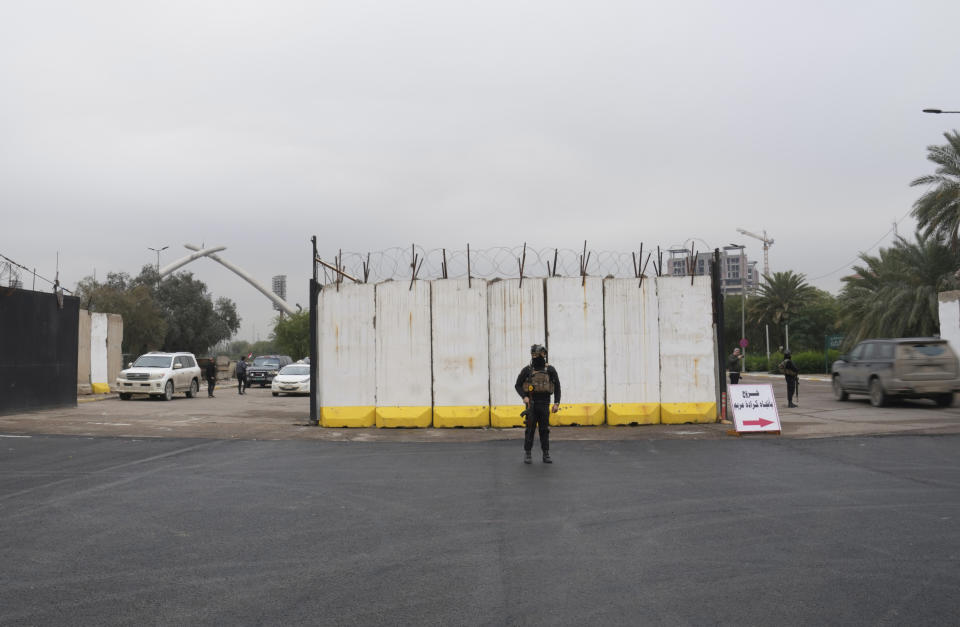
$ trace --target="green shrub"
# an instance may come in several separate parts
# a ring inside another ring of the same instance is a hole
[[[806,351],[792,353],[792,360],[801,374],[822,374],[826,372],[825,368],[824,353],[820,351]],[[782,353],[778,352],[770,354],[770,363],[768,371],[766,354],[756,355],[748,354],[746,360],[747,370],[751,372],[769,372],[781,374],[777,368],[778,364],[784,359]],[[840,351],[831,349],[828,353],[827,362],[828,367],[840,356]]]

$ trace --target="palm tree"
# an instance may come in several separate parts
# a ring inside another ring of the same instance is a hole
[[[757,321],[768,321],[777,325],[782,324],[789,324],[791,316],[801,310],[808,299],[812,298],[816,293],[816,289],[805,282],[805,275],[789,271],[785,272],[777,272],[772,275],[764,275],[764,281],[758,289],[759,297],[752,303],[751,308],[752,317]]]
[[[936,174],[919,177],[911,182],[911,186],[927,185],[931,186],[914,204],[912,214],[917,218],[918,226],[926,237],[932,234],[945,241],[949,241],[952,248],[956,250],[960,241],[960,133],[953,131],[944,133],[948,143],[942,146],[932,145],[927,147],[928,153],[927,159],[937,165]]]
[[[864,265],[854,267],[856,274],[843,279],[845,285],[841,294],[840,324],[847,332],[846,344],[851,345],[863,339],[874,337],[900,337],[936,335],[939,331],[938,304],[938,292],[953,289],[957,281],[954,274],[958,266],[957,253],[937,238],[917,232],[915,244],[899,236],[891,248],[880,250],[878,256],[860,255]]]

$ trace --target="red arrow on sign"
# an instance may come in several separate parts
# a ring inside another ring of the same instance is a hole
[[[773,421],[768,420],[761,418],[757,420],[747,420],[743,421],[743,425],[748,426],[757,426],[764,427],[768,425],[773,424]]]

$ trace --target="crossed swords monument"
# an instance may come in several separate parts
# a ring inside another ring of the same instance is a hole
[[[299,312],[300,306],[292,307],[285,301],[241,268],[223,259],[215,253],[225,250],[226,246],[220,246],[204,248],[191,244],[184,244],[185,248],[194,252],[160,269],[158,274],[161,278],[173,272],[187,264],[203,257],[207,257],[219,263],[245,280],[269,299],[279,308],[289,316]]]

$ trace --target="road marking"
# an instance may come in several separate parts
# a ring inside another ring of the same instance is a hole
[[[11,438],[30,438],[33,436],[25,435],[4,435],[0,434],[0,437]]]
[[[87,424],[95,425],[110,426],[131,426],[131,424],[127,423],[118,423],[98,422],[88,422]]]

